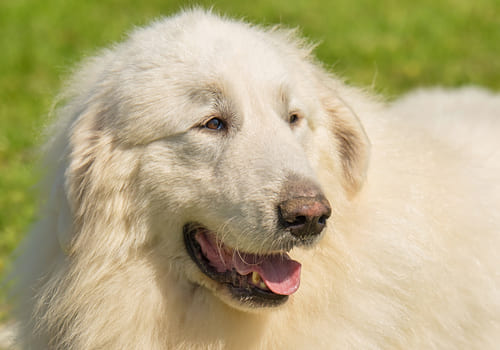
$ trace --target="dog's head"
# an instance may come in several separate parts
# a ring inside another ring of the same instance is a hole
[[[325,225],[335,225],[335,217],[330,218],[337,199],[326,195],[324,179],[328,177],[328,185],[339,189],[338,194],[349,199],[359,190],[364,179],[368,155],[368,142],[356,115],[343,100],[341,83],[332,78],[310,58],[310,47],[297,39],[293,32],[277,29],[266,30],[221,18],[201,11],[192,11],[156,23],[133,33],[127,41],[87,64],[75,78],[73,95],[62,112],[70,116],[66,128],[70,145],[67,151],[66,192],[73,217],[71,242],[62,229],[62,241],[73,255],[91,249],[121,256],[149,248],[157,267],[174,273],[178,279],[205,288],[235,307],[257,307],[280,305],[300,286],[300,264],[287,254],[293,247],[313,245],[325,230]]]

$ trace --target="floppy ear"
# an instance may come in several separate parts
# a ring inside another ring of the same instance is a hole
[[[50,211],[54,222],[54,229],[63,252],[70,254],[75,233],[81,225],[84,205],[88,193],[92,190],[89,177],[92,170],[95,155],[93,150],[95,144],[83,126],[85,119],[84,113],[77,113],[67,107],[61,108],[59,121],[49,131],[54,134],[46,147],[47,154],[55,159],[48,159],[54,169],[47,181],[52,182],[49,200]]]
[[[336,153],[335,158],[340,165],[341,170],[342,184],[348,195],[353,196],[360,190],[365,180],[369,162],[370,146],[369,140],[355,110],[357,106],[352,106],[347,100],[355,101],[359,100],[360,104],[366,105],[365,97],[359,92],[351,88],[345,86],[340,82],[330,77],[323,77],[321,80],[321,104],[327,116],[327,125],[336,143]]]

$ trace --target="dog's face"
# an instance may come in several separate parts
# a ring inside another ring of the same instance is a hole
[[[266,32],[243,24],[192,14],[161,22],[134,34],[128,43],[109,54],[110,67],[102,73],[102,82],[92,98],[99,105],[88,121],[77,121],[74,139],[83,133],[93,140],[93,148],[100,147],[95,137],[105,138],[116,147],[106,149],[121,156],[109,157],[108,173],[122,167],[115,179],[125,179],[124,189],[135,199],[129,204],[141,215],[140,219],[168,267],[180,278],[206,289],[231,305],[241,308],[281,305],[300,285],[300,264],[288,255],[291,248],[312,245],[318,241],[331,214],[335,198],[327,199],[317,175],[318,169],[326,166],[339,174],[338,182],[349,192],[356,192],[364,175],[367,142],[356,118],[335,94],[323,72],[310,61],[307,50],[281,32]],[[75,194],[73,210],[88,216],[77,207],[84,206],[86,194],[94,192],[80,184],[101,180],[85,180],[95,161],[89,166],[73,166],[69,176],[69,193]],[[322,150],[314,146],[326,138],[331,141],[331,148]],[[81,164],[83,160],[73,159],[73,163]],[[97,149],[91,158],[99,157]]]

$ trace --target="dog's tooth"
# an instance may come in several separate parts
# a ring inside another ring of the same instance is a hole
[[[268,288],[265,284],[258,272],[254,272],[256,271],[252,272],[251,279],[252,284],[259,288],[263,290],[268,290]]]
[[[253,271],[252,273],[251,280],[254,285],[259,286],[259,283],[261,283],[261,278],[259,274],[257,272]]]

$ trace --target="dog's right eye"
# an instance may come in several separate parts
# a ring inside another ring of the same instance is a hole
[[[224,121],[219,118],[215,117],[207,121],[203,126],[203,128],[211,130],[218,131],[222,130],[225,128],[225,124]]]

